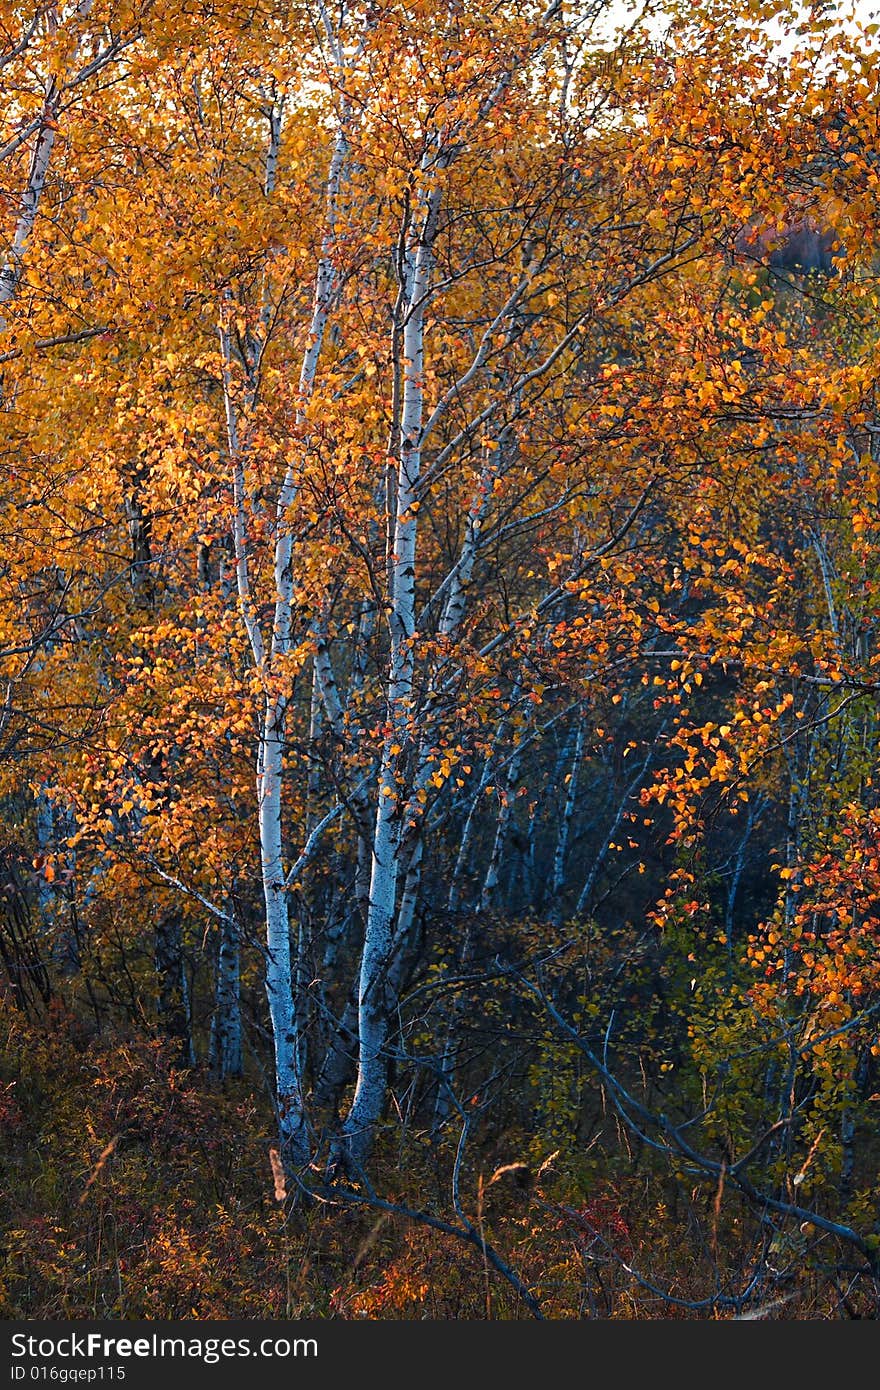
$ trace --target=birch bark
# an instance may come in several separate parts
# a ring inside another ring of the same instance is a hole
[[[424,329],[441,195],[435,177],[445,158],[437,144],[426,148],[420,171],[425,187],[422,213],[405,252],[406,315],[403,332],[403,370],[400,450],[397,477],[394,543],[390,559],[391,589],[389,622],[391,647],[387,696],[387,733],[381,760],[367,922],[360,970],[358,1021],[358,1073],[353,1101],[343,1127],[346,1158],[356,1166],[362,1165],[384,1106],[388,1064],[386,1049],[394,1003],[388,975],[393,949],[404,787],[402,756],[413,744],[413,647],[415,635],[416,557],[418,526],[418,488],[421,467],[424,400]]]
[[[47,75],[43,82],[43,100],[40,114],[0,150],[0,159],[10,157],[31,134],[36,136],[24,190],[20,197],[15,229],[0,270],[0,306],[9,304],[17,294],[23,272],[25,254],[32,235],[41,203],[55,145],[62,96],[85,83],[112,62],[134,41],[136,34],[132,33],[126,39],[119,35],[110,38],[107,45],[76,71],[75,66],[83,44],[83,36],[77,38],[63,72]],[[60,28],[56,11],[52,6],[39,9],[19,44],[4,56],[0,68],[25,51],[43,22],[51,38]],[[78,23],[87,19],[92,12],[94,0],[80,0],[68,19]],[[5,329],[5,321],[0,314],[0,333]]]
[[[560,822],[554,858],[551,893],[552,900],[551,909],[556,921],[561,915],[561,898],[565,884],[566,859],[572,824],[577,804],[578,782],[583,755],[585,736],[585,722],[582,716],[578,720],[576,736],[568,778],[565,802]]]

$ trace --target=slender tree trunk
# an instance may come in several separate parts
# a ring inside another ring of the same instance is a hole
[[[209,1055],[211,1070],[220,1080],[240,1076],[243,1070],[242,1051],[240,973],[240,936],[237,923],[230,917],[221,922],[216,979],[215,1006],[212,1022]]]
[[[489,784],[493,767],[494,747],[486,757],[476,791],[472,798],[462,831],[455,863],[451,877],[446,909],[451,913],[456,912],[460,906],[462,881],[468,869],[475,833],[478,826],[486,788]],[[496,747],[502,742],[503,732],[499,730]]]
[[[413,748],[412,700],[418,493],[423,415],[424,315],[430,290],[432,255],[440,201],[439,191],[429,183],[421,224],[406,254],[407,313],[403,335],[403,390],[394,545],[391,559],[390,664],[387,700],[389,734],[385,741],[380,768],[377,813],[373,842],[369,905],[359,984],[358,1073],[353,1101],[343,1127],[344,1156],[356,1168],[363,1165],[386,1100],[388,1060],[386,1046],[396,1001],[388,976],[393,949],[404,787],[404,750]],[[430,174],[441,156],[439,149],[429,148],[422,163],[423,173]]]
[[[302,1081],[302,1050],[294,1003],[288,903],[283,856],[282,811],[283,749],[285,703],[282,697],[267,695],[258,788],[262,883],[265,908],[267,957],[266,990],[273,1036],[279,1130],[283,1148],[291,1163],[300,1168],[308,1162],[309,1150]]]
[[[44,85],[44,102],[25,188],[20,198],[18,215],[12,240],[0,272],[0,306],[10,303],[16,295],[23,271],[25,253],[33,231],[47,178],[58,126],[59,102],[65,77],[57,73],[46,77]],[[90,15],[94,0],[80,0],[73,13],[76,18],[83,19]],[[55,7],[47,6],[45,12],[51,33],[57,30],[59,22]],[[81,47],[78,41],[71,56],[72,62]],[[5,321],[0,314],[0,333],[5,327]],[[108,59],[112,50],[108,48],[106,54]],[[96,72],[99,65],[92,64]]]
[[[12,243],[0,273],[0,305],[8,304],[15,296],[22,275],[25,250],[32,233],[47,176],[57,129],[57,105],[58,81],[53,78],[47,83],[43,117],[35,145],[25,190],[22,196],[19,215]],[[0,331],[5,324],[0,317]]]
[[[349,797],[349,804],[355,821],[358,839],[355,890],[362,920],[366,922],[369,906],[369,889],[371,869],[371,843],[372,835],[371,814],[367,784],[354,787]],[[314,661],[315,677],[331,731],[341,747],[346,746],[346,733],[343,707],[329,652],[325,642],[319,637],[316,647]]]
[[[519,776],[520,755],[518,749],[509,761],[505,788],[499,790],[500,800],[492,849],[484,878],[477,911],[484,914],[491,908],[498,886],[512,810],[515,791]]]
[[[561,900],[565,884],[566,857],[573,819],[577,803],[579,774],[583,755],[585,736],[585,719],[579,716],[570,770],[568,775],[566,796],[558,833],[552,874],[551,897],[551,912],[555,920],[560,920],[562,913]]]

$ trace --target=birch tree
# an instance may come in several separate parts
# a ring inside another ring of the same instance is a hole
[[[37,551],[34,497],[42,497],[39,548],[54,564],[12,567],[3,610],[10,669],[48,731],[38,783],[75,810],[76,833],[47,856],[65,872],[88,862],[90,901],[126,901],[132,946],[154,920],[174,920],[193,959],[217,961],[214,1039],[196,1039],[221,1069],[238,1070],[235,1001],[243,996],[272,1044],[273,1094],[287,1167],[302,1176],[319,1156],[360,1173],[381,1130],[391,1069],[410,1074],[409,985],[520,908],[585,919],[642,860],[631,816],[654,794],[682,828],[693,811],[696,762],[681,721],[707,676],[690,647],[714,643],[729,661],[746,628],[727,625],[706,574],[726,496],[756,557],[759,508],[741,502],[742,478],[762,496],[764,459],[788,450],[787,412],[810,415],[817,379],[780,343],[768,308],[744,312],[727,248],[758,203],[775,199],[783,158],[746,99],[748,62],[704,45],[688,63],[637,34],[610,48],[598,36],[599,8],[418,6],[268,8],[262,30],[231,0],[215,27],[151,6],[121,38],[87,40],[89,13],[69,14],[70,41],[51,73],[63,142],[38,123],[4,162],[19,178],[7,236],[8,387],[3,449],[30,459],[7,521]],[[827,612],[842,613],[831,537],[811,549]],[[44,33],[25,17],[8,36],[10,73]],[[95,91],[94,126],[76,117],[78,97],[112,67],[114,81]],[[455,1048],[444,1035],[426,1059],[448,1082]],[[774,131],[791,118],[780,86],[765,103]],[[33,614],[27,642],[14,646],[13,609]],[[247,991],[257,968],[265,982],[265,1015]],[[77,691],[77,710],[58,707],[61,688]],[[563,769],[558,739],[574,729]]]

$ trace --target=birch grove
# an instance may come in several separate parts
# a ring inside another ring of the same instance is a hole
[[[789,54],[736,6],[670,8],[662,34],[599,3],[276,3],[216,0],[204,22],[176,0],[32,6],[0,6],[0,444],[4,465],[0,578],[0,772],[11,859],[0,957],[17,1010],[42,1010],[56,980],[101,1032],[126,1021],[217,1098],[257,1093],[271,1118],[275,1191],[365,1202],[394,1145],[448,1170],[456,1235],[477,1249],[483,1229],[460,1204],[474,1134],[514,1132],[539,1160],[609,1123],[596,1098],[673,1170],[702,1096],[690,1165],[719,1195],[728,1176],[746,1202],[787,1181],[782,1222],[814,1164],[844,1206],[858,1200],[858,1146],[876,1058],[874,929],[876,512],[876,73],[865,56],[874,34],[808,24]]]

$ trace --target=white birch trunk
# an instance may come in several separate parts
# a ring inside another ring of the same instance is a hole
[[[412,951],[422,879],[423,841],[420,837],[412,847],[406,869],[396,922],[393,953],[389,969],[390,988],[396,1005],[408,974],[409,967],[412,962]]]
[[[433,247],[440,201],[439,191],[429,184],[417,241],[406,249],[407,315],[403,333],[403,384],[394,548],[391,558],[390,659],[387,699],[389,734],[385,741],[379,775],[378,805],[373,843],[369,906],[359,984],[359,1038],[358,1071],[354,1097],[343,1128],[346,1156],[357,1168],[366,1156],[385,1102],[388,1062],[386,1048],[391,1019],[396,1004],[388,975],[393,949],[403,799],[402,752],[413,743],[412,700],[418,493],[421,465],[424,398],[424,318],[430,290]],[[430,180],[431,161],[426,154],[421,171]]]
[[[262,881],[265,909],[267,954],[266,987],[273,1037],[279,1131],[286,1158],[297,1167],[303,1167],[309,1160],[308,1136],[302,1087],[302,1054],[294,1004],[288,904],[283,857],[282,808],[284,728],[285,704],[283,697],[268,694],[266,698],[261,744],[260,769],[258,775],[258,809]]]
[[[10,303],[17,293],[23,270],[24,256],[34,228],[49,168],[57,130],[58,104],[62,91],[64,79],[56,75],[45,79],[43,108],[37,123],[37,134],[25,188],[20,200],[19,212],[13,237],[0,272],[0,306]],[[98,71],[114,54],[116,45],[112,45],[88,66],[85,73],[76,74],[75,81],[81,81],[88,71]],[[81,0],[73,14],[76,19],[85,19],[92,10],[93,0]],[[50,32],[57,30],[58,20],[53,9],[46,11],[46,21]],[[82,45],[79,41],[72,52],[74,58]],[[0,315],[0,333],[5,327],[5,321]]]
[[[368,913],[371,864],[371,846],[372,830],[368,788],[364,784],[354,788],[349,797],[349,803],[355,820],[358,838],[355,890],[362,920],[366,921]],[[315,677],[331,730],[342,748],[347,742],[343,708],[328,647],[320,636],[316,646],[314,661]]]
[[[262,885],[265,913],[267,957],[265,984],[273,1039],[279,1136],[287,1161],[299,1168],[309,1161],[308,1135],[303,1101],[300,1050],[293,997],[288,906],[283,855],[282,808],[285,699],[275,692],[268,667],[268,654],[251,594],[245,486],[245,463],[239,435],[238,415],[233,392],[231,346],[225,320],[221,317],[220,338],[223,372],[224,401],[233,486],[233,539],[239,608],[256,669],[266,678],[267,689],[261,726],[256,778]]]
[[[42,120],[32,158],[26,187],[22,196],[20,211],[12,243],[0,274],[0,305],[8,304],[16,294],[22,274],[24,254],[32,233],[48,171],[56,133],[56,117],[55,102],[58,84],[53,80],[48,84]],[[5,325],[0,318],[0,329]]]
[[[560,909],[559,900],[564,889],[566,858],[572,823],[576,807],[579,775],[582,761],[585,737],[585,720],[581,717],[578,722],[577,730],[569,775],[565,802],[560,822],[554,859],[551,888],[552,908],[554,915],[558,915]]]
[[[484,913],[490,909],[497,889],[513,804],[514,791],[519,775],[520,756],[518,750],[510,760],[506,785],[502,793],[496,824],[495,836],[477,908],[477,912]]]

